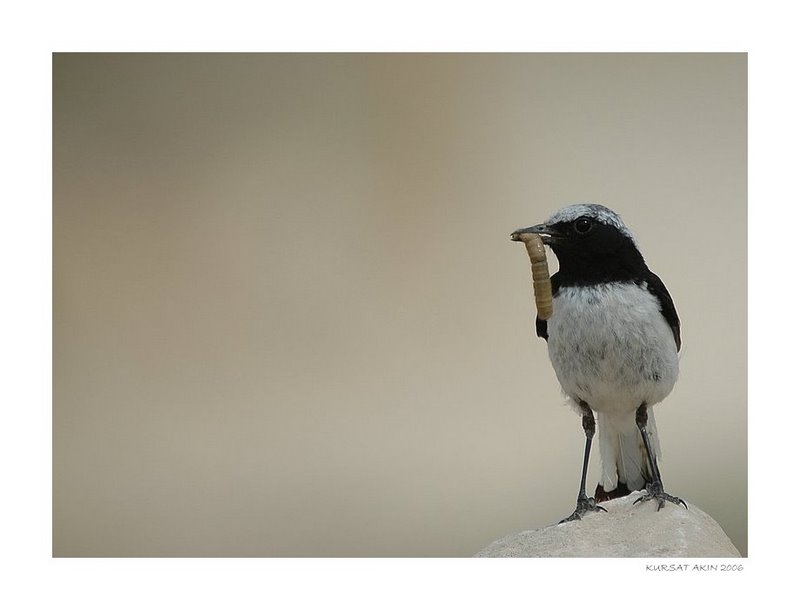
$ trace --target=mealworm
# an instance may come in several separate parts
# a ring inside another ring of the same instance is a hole
[[[552,290],[545,248],[540,236],[533,233],[520,233],[515,235],[515,240],[524,242],[531,262],[535,300],[538,318],[546,320],[553,314],[553,305]]]

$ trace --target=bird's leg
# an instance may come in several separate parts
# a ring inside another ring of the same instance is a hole
[[[586,401],[580,401],[580,405],[582,412],[582,423],[586,438],[585,445],[581,479],[576,508],[574,512],[559,523],[581,519],[582,516],[588,512],[607,511],[596,503],[595,499],[587,497],[586,492],[586,480],[592,440],[595,432],[595,419],[593,414]]]
[[[664,507],[666,501],[688,508],[685,502],[681,499],[664,492],[662,481],[656,458],[652,450],[646,428],[648,419],[647,410],[647,406],[644,402],[636,411],[636,423],[642,437],[647,456],[648,461],[653,480],[647,484],[645,494],[639,497],[633,504],[654,499],[657,501],[657,511]]]

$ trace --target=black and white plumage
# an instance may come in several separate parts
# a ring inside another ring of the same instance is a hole
[[[586,440],[582,477],[576,510],[567,520],[578,519],[588,511],[603,510],[596,502],[647,488],[643,500],[656,499],[660,510],[666,501],[685,505],[683,501],[664,492],[657,463],[660,451],[652,408],[670,393],[678,377],[678,355],[681,343],[679,318],[669,293],[660,278],[649,270],[632,234],[615,212],[598,204],[576,204],[561,209],[543,224],[515,231],[512,240],[525,233],[538,233],[559,260],[559,271],[552,276],[553,314],[547,321],[536,318],[536,332],[547,341],[549,356],[557,377],[568,399],[581,414]],[[588,460],[595,429],[595,413],[597,413],[602,474],[593,499],[586,496],[585,489]]]

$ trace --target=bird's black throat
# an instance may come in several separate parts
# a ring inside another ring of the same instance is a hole
[[[556,243],[552,243],[551,247],[559,262],[559,269],[558,273],[560,286],[585,286],[611,282],[637,282],[647,278],[649,270],[642,256],[632,243],[612,251],[603,251],[579,249]]]

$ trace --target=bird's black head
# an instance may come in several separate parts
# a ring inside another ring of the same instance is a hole
[[[602,282],[635,280],[647,272],[647,267],[631,233],[616,213],[606,207],[595,204],[575,204],[561,209],[543,224],[515,231],[511,238],[517,240],[523,233],[536,233],[541,235],[543,242],[551,248],[559,261],[559,274],[562,282],[573,284],[590,284]]]

